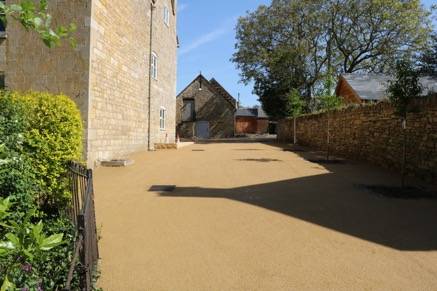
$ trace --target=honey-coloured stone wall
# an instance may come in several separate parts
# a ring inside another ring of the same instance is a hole
[[[334,111],[329,114],[330,122],[330,148],[334,154],[357,160],[364,160],[383,167],[397,171],[401,170],[403,146],[403,133],[400,119],[395,115],[393,106],[387,101],[372,105],[354,106]],[[407,118],[407,170],[409,174],[435,183],[437,179],[437,96],[424,99],[419,99],[415,101]],[[327,148],[327,112],[318,114],[306,115],[297,119],[297,135],[298,143],[323,150]],[[278,127],[278,140],[282,142],[293,141],[293,119],[286,119],[279,122]]]

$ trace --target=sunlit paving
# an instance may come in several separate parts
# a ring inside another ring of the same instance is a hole
[[[103,290],[107,291],[180,290],[194,291],[385,290],[437,290],[437,0],[74,0],[0,0],[0,291]]]
[[[99,168],[96,173],[96,180],[98,225],[102,225],[101,232],[101,285],[106,290],[142,290],[140,285],[152,290],[251,290],[340,289],[346,286],[357,286],[361,289],[412,289],[431,290],[437,283],[437,235],[434,222],[437,218],[437,200],[402,200],[383,197],[359,186],[363,182],[371,184],[398,185],[398,176],[374,167],[352,162],[325,166],[309,162],[313,152],[287,152],[279,145],[272,143],[219,143],[201,144],[204,152],[192,152],[199,144],[179,150],[140,154],[135,156],[136,164],[129,168]],[[281,160],[281,162],[252,162],[259,159]],[[176,185],[176,188],[160,188],[155,185]]]

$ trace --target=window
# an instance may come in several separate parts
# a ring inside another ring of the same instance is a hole
[[[4,72],[0,72],[0,89],[4,89],[6,88],[5,83],[5,76]]]
[[[0,15],[1,20],[0,21],[0,33],[4,34],[6,29],[5,22],[6,18],[5,20],[5,15],[6,14],[2,13]],[[3,5],[5,4],[5,0],[0,0],[0,1]]]
[[[193,121],[194,119],[194,100],[192,99],[185,99],[184,101],[183,99],[182,117],[182,121]]]
[[[151,75],[153,78],[153,79],[157,80],[158,76],[158,58],[156,54],[156,53],[153,52],[151,58]]]
[[[168,26],[170,25],[170,12],[168,7],[167,6],[166,4],[164,7],[164,16],[163,14],[164,19],[164,23]]]
[[[160,128],[161,130],[165,130],[166,120],[166,109],[163,107],[161,107],[160,110]]]

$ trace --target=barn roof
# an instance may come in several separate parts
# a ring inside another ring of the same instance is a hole
[[[253,108],[240,108],[236,111],[235,115],[241,117],[257,117],[257,110]]]
[[[389,77],[385,75],[381,74],[345,74],[342,76],[355,91],[361,99],[368,100],[381,100],[385,98],[388,85]]]
[[[201,81],[204,86],[208,86],[216,95],[220,96],[230,103],[229,104],[235,109],[237,107],[237,103],[236,99],[232,97],[224,87],[213,78],[210,80],[206,79],[202,74],[199,74],[194,80],[177,95],[177,98],[180,98],[186,90],[192,86],[197,80]]]
[[[384,74],[359,74],[354,73],[350,74],[345,74],[341,76],[355,91],[361,99],[366,100],[374,100],[379,101],[387,98],[387,93],[386,93],[389,83],[389,81],[393,79],[389,76]],[[437,78],[429,76],[419,77],[419,81],[423,89],[422,95],[427,95],[433,92],[437,92]]]
[[[209,82],[217,92],[221,95],[227,100],[235,107],[237,107],[237,102],[235,98],[233,98],[231,94],[219,83],[213,78],[209,81]]]
[[[239,117],[249,117],[264,118],[268,118],[267,114],[264,111],[261,107],[255,107],[253,108],[240,108],[236,111],[235,115]]]

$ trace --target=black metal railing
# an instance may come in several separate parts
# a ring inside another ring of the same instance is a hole
[[[98,242],[94,202],[93,175],[92,170],[88,169],[80,164],[72,162],[69,166],[69,170],[68,174],[70,179],[72,195],[72,203],[70,211],[70,216],[74,225],[76,226],[77,231],[74,254],[66,283],[66,290],[72,290],[72,280],[76,273],[79,277],[80,290],[92,290],[93,278],[97,265],[99,257]]]

